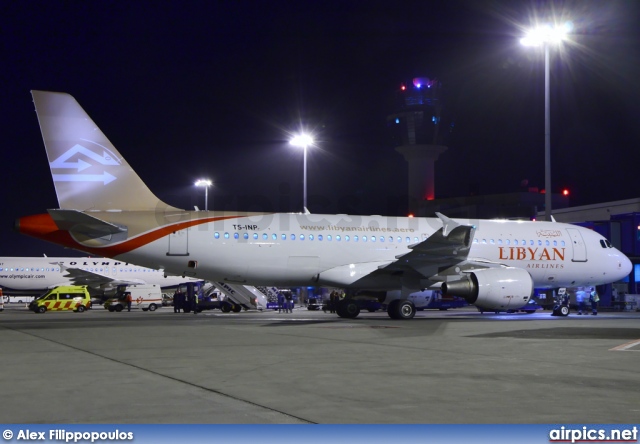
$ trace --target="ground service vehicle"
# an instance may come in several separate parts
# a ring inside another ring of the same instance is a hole
[[[46,292],[46,293],[35,299],[29,304],[28,308],[36,313],[43,313],[48,310],[53,311],[66,311],[70,310],[78,312],[83,312],[91,307],[90,296],[86,286],[60,286]]]
[[[145,311],[153,311],[162,306],[162,295],[160,286],[156,285],[130,285],[126,286],[119,286],[115,297],[110,299],[103,306],[111,312],[120,312],[127,307],[126,294],[130,293],[132,297],[131,308],[139,308]]]
[[[318,310],[322,308],[323,308],[323,304],[322,299],[321,297],[311,297],[313,298],[309,298],[307,305],[307,309],[312,311],[314,310]]]

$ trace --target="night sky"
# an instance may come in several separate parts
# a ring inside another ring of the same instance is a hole
[[[0,98],[2,109],[2,219],[0,227],[0,256],[75,255],[81,254],[14,233],[13,219],[58,207],[31,96],[32,89],[68,92],[74,96],[157,196],[173,206],[204,209],[204,191],[192,185],[200,176],[215,181],[209,193],[209,209],[281,211],[302,210],[302,152],[287,144],[291,134],[302,128],[315,132],[317,145],[308,151],[309,208],[316,213],[403,215],[402,197],[406,192],[406,164],[387,133],[386,116],[394,111],[392,100],[401,83],[419,75],[441,81],[445,111],[456,123],[447,143],[449,149],[436,163],[436,197],[453,197],[521,191],[524,180],[532,187],[544,187],[544,80],[542,52],[519,44],[524,28],[553,18],[573,21],[572,40],[551,54],[551,138],[553,191],[569,187],[573,206],[640,197],[637,176],[640,164],[640,1],[435,1],[110,1],[1,1],[0,18],[3,39]]]

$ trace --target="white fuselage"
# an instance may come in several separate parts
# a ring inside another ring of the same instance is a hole
[[[72,279],[66,276],[65,269],[79,269],[91,274],[99,275],[118,282],[125,281],[158,285],[162,287],[172,287],[185,282],[185,278],[178,276],[166,276],[162,270],[152,269],[113,259],[99,258],[43,257],[0,257],[0,287],[15,290],[27,290],[40,291],[62,285],[72,285]]]
[[[118,258],[164,269],[175,274],[182,274],[207,280],[278,286],[316,285],[352,286],[360,279],[411,251],[410,247],[425,240],[442,227],[441,219],[431,218],[297,214],[264,214],[200,223],[157,239],[118,256]],[[460,224],[476,226],[473,242],[466,260],[495,263],[525,269],[531,276],[537,288],[596,285],[623,279],[631,270],[630,261],[596,232],[579,226],[552,222],[485,220],[455,220]],[[212,218],[214,212],[197,212],[191,215],[195,219]],[[396,285],[389,281],[380,287],[392,288]]]

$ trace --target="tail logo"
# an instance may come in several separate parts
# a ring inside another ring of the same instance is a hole
[[[100,174],[80,174],[78,173],[94,165],[99,164],[106,166],[116,166],[121,164],[107,149],[103,147],[103,154],[101,155],[81,145],[76,144],[53,161],[50,165],[54,182],[101,182],[105,185],[117,179],[118,178],[105,171]],[[81,159],[74,161],[68,160],[77,154],[81,154],[94,161],[94,163],[89,163]],[[53,169],[72,169],[77,170],[73,173],[67,174],[53,174]]]

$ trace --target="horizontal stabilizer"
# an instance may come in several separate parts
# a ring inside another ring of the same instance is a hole
[[[51,209],[49,213],[59,230],[68,231],[75,236],[80,235],[89,239],[96,239],[114,236],[125,239],[128,231],[127,226],[121,226],[104,221],[82,212],[74,210]]]

